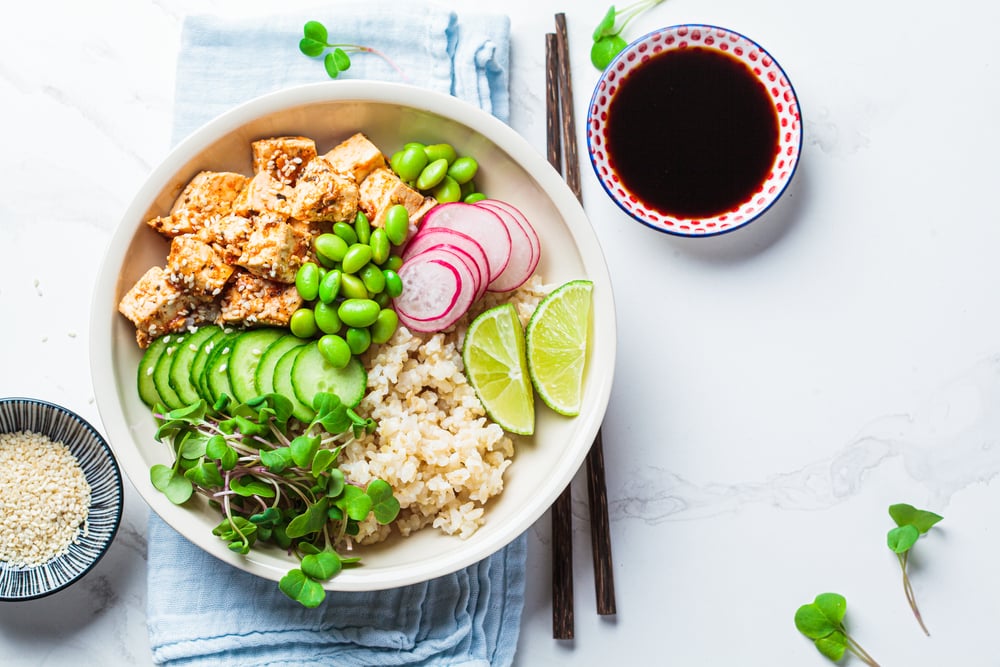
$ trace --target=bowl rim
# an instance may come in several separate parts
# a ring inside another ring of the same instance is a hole
[[[589,159],[598,182],[612,201],[632,219],[656,231],[681,238],[705,238],[721,236],[739,230],[760,219],[783,195],[793,180],[801,160],[801,150],[804,138],[804,132],[801,120],[801,106],[798,95],[791,80],[778,60],[757,41],[736,30],[715,24],[703,23],[678,23],[654,29],[635,39],[619,52],[603,71],[594,86],[587,112],[587,131],[586,135]],[[800,119],[798,124],[794,143],[797,147],[795,161],[786,178],[767,204],[739,223],[721,229],[710,231],[686,232],[682,230],[658,225],[644,219],[628,209],[608,186],[599,172],[594,157],[594,147],[592,142],[591,121],[602,83],[613,68],[643,43],[656,35],[680,31],[681,29],[715,31],[723,31],[745,41],[754,46],[767,56],[786,81]]]
[[[122,258],[147,209],[178,171],[205,147],[261,117],[317,104],[358,102],[394,105],[440,116],[471,129],[501,148],[535,180],[564,221],[590,278],[609,288],[595,298],[594,309],[611,314],[601,325],[601,335],[605,343],[600,367],[607,372],[589,374],[588,382],[594,384],[593,412],[578,416],[582,445],[559,455],[560,474],[554,477],[551,498],[536,493],[522,506],[518,521],[481,537],[477,548],[463,548],[464,541],[452,550],[414,564],[388,567],[385,581],[370,581],[347,570],[324,584],[326,590],[371,591],[422,582],[467,567],[502,549],[533,525],[580,470],[608,407],[615,364],[617,337],[612,285],[600,243],[582,205],[559,174],[530,143],[510,126],[480,108],[451,95],[412,85],[377,81],[347,80],[296,85],[253,98],[210,120],[178,143],[148,175],[121,216],[105,251],[94,290],[91,311],[90,352],[92,376],[98,408],[110,440],[125,445],[119,455],[129,478],[142,460],[130,426],[118,406],[117,385],[114,374],[113,313],[120,265],[109,266],[109,262]],[[215,557],[251,573],[277,580],[273,572],[258,562],[247,559],[238,562],[221,541],[209,534],[185,537]],[[148,479],[132,480],[141,498],[170,526],[184,535],[177,509],[190,512],[184,508],[166,508],[162,500],[152,501]]]
[[[113,485],[117,492],[114,515],[114,522],[106,540],[92,560],[71,578],[60,585],[32,595],[15,597],[0,595],[0,602],[14,602],[35,600],[49,596],[65,589],[78,582],[96,566],[108,552],[118,533],[124,514],[124,488],[122,472],[114,451],[99,431],[86,419],[74,411],[64,406],[44,399],[22,396],[0,397],[0,405],[13,404],[29,404],[58,413],[77,422],[91,438],[91,443],[96,445],[111,464]],[[29,571],[38,568],[28,568],[23,571]],[[36,567],[47,567],[46,563]]]

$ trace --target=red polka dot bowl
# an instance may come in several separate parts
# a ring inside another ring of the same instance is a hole
[[[586,130],[589,155],[598,180],[612,200],[632,218],[660,232],[686,237],[709,237],[737,230],[760,218],[784,193],[796,170],[802,145],[802,126],[798,99],[789,79],[776,60],[757,43],[738,33],[718,26],[687,24],[662,28],[633,41],[606,67],[595,88],[588,112]],[[751,163],[744,147],[751,144],[759,147]],[[690,69],[700,60],[706,69]],[[752,97],[755,107],[745,106]],[[725,82],[732,78],[734,87]]]

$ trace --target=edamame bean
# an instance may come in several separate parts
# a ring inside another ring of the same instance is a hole
[[[306,308],[300,308],[292,314],[289,323],[289,328],[292,334],[300,338],[307,339],[313,338],[317,332],[317,326],[313,310]]]
[[[352,274],[343,274],[341,278],[341,285],[340,294],[346,298],[367,299],[369,295],[367,290],[360,278]]]
[[[396,271],[392,269],[385,269],[383,272],[385,285],[384,288],[386,293],[392,298],[398,297],[402,294],[403,288],[402,280]]]
[[[477,191],[474,181],[470,180],[465,183],[461,184],[461,195],[463,199],[470,194]]]
[[[401,256],[397,255],[393,255],[388,258],[384,264],[383,268],[388,270],[397,271],[402,267],[403,263]]]
[[[438,202],[445,203],[458,202],[461,198],[461,186],[451,177],[446,175],[439,185],[432,190],[432,194]]]
[[[394,310],[385,308],[380,311],[376,320],[369,328],[371,335],[371,341],[378,344],[385,343],[392,337],[398,326],[398,317]]]
[[[425,148],[425,144],[418,142],[408,142],[403,146],[403,150],[410,149],[408,148],[416,147],[423,151]]]
[[[409,144],[398,154],[398,158],[394,160],[390,160],[390,165],[394,172],[404,181],[412,181],[416,179],[429,162],[427,155],[422,144]]]
[[[305,262],[299,268],[296,274],[295,282],[296,288],[300,296],[306,301],[310,301],[315,300],[317,296],[320,277],[319,266],[312,262]]]
[[[457,152],[450,144],[444,143],[428,145],[424,149],[427,158],[430,163],[439,160],[444,159],[449,165],[457,159]]]
[[[318,297],[322,303],[329,304],[333,302],[339,294],[342,281],[342,271],[338,269],[333,269],[328,272],[319,285],[318,292]]]
[[[352,356],[350,348],[345,340],[337,334],[328,334],[321,337],[318,342],[318,346],[319,350],[323,356],[330,364],[336,368],[344,368],[349,362]]]
[[[368,244],[370,239],[371,229],[371,225],[367,216],[364,212],[359,210],[356,215],[355,220],[354,227],[359,243]]]
[[[334,304],[319,303],[315,305],[314,315],[314,319],[316,327],[325,334],[334,334],[339,332],[342,327],[342,323],[338,313],[338,307]]]
[[[353,226],[345,222],[341,221],[333,224],[333,233],[345,241],[349,246],[358,242],[358,238]]]
[[[390,255],[391,247],[388,236],[383,228],[376,228],[372,230],[369,245],[372,251],[372,262],[380,265],[386,262]]]
[[[478,164],[476,160],[469,156],[462,156],[453,161],[448,170],[447,174],[459,184],[464,184],[472,180],[475,176],[478,170]]]
[[[378,294],[382,292],[386,289],[386,283],[385,276],[382,270],[373,263],[368,263],[357,274],[361,279],[367,290],[372,294]]]
[[[473,192],[465,197],[463,200],[466,203],[472,204],[486,199],[486,197],[483,193],[479,192]]]
[[[373,296],[372,299],[378,304],[380,308],[388,307],[391,301],[391,298],[387,292],[383,291]]]
[[[416,187],[420,190],[428,190],[438,185],[447,173],[448,167],[448,162],[444,158],[440,158],[429,163],[421,172],[416,181]]]
[[[372,251],[370,246],[359,243],[355,243],[350,246],[342,261],[342,269],[344,273],[355,274],[372,260]]]
[[[369,326],[375,322],[381,309],[375,301],[370,299],[353,298],[349,298],[340,303],[337,312],[342,323],[350,327],[364,328]]]
[[[372,336],[367,328],[359,328],[351,327],[346,330],[345,337],[346,341],[351,351],[355,355],[359,355],[364,353],[369,347],[372,341]]]
[[[340,262],[343,258],[348,248],[348,244],[342,238],[331,233],[322,233],[314,240],[314,247],[321,260],[325,259],[332,263]]]
[[[389,240],[393,244],[398,246],[405,242],[409,231],[409,214],[405,206],[397,204],[390,207],[387,211],[384,221],[384,229]]]

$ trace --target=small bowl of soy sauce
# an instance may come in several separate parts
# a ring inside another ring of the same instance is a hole
[[[788,78],[775,59],[758,44],[737,32],[711,25],[684,24],[659,29],[634,41],[607,66],[595,88],[588,113],[587,135],[590,158],[597,177],[609,196],[631,217],[658,231],[686,237],[714,236],[740,229],[761,216],[782,195],[795,173],[802,145],[802,126],[797,96]]]

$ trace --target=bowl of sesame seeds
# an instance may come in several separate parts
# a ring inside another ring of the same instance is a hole
[[[0,403],[0,601],[29,600],[46,596],[68,587],[89,572],[106,553],[118,530],[123,511],[123,490],[121,473],[112,451],[102,436],[87,421],[66,408],[34,398],[1,398]]]

